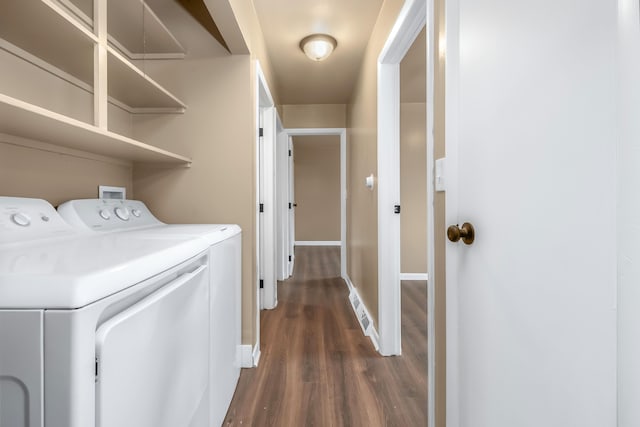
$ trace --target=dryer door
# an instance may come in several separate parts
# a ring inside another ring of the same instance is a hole
[[[96,384],[96,427],[170,427],[199,425],[199,420],[207,420],[208,338],[208,306],[209,296],[207,276],[204,272],[207,266],[201,266],[191,273],[184,274],[141,301],[115,316],[99,327],[96,336],[97,373]]]

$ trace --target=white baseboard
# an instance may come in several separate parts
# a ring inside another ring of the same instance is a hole
[[[254,367],[253,360],[253,346],[245,344],[240,346],[240,362],[242,368],[250,368]]]
[[[240,345],[240,358],[241,368],[252,368],[258,366],[259,359],[261,354],[260,350],[259,345],[252,346],[251,344]]]
[[[351,293],[351,291],[354,287],[352,282],[350,278],[346,273],[343,277],[342,277],[345,282],[346,283],[349,290]]]
[[[374,328],[373,325],[370,328],[370,332],[369,337],[376,350],[376,351],[380,352],[379,339],[379,335],[375,327]]]
[[[261,353],[260,348],[258,342],[254,347],[252,357],[253,355],[253,366],[256,367],[257,367],[260,359]]]
[[[341,242],[339,241],[295,241],[295,245],[298,246],[341,246]]]
[[[400,280],[415,281],[428,281],[428,273],[401,273],[400,276]]]

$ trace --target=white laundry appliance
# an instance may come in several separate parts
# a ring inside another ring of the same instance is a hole
[[[210,319],[210,365],[209,369],[210,411],[211,426],[218,426],[222,425],[237,384],[240,372],[241,342],[241,230],[238,225],[228,224],[166,224],[160,221],[154,216],[143,202],[131,200],[97,199],[83,199],[66,202],[60,205],[57,210],[65,220],[78,230],[88,233],[126,233],[130,235],[139,235],[155,238],[195,237],[204,239],[209,247]]]
[[[45,200],[0,197],[0,425],[15,427],[143,427],[208,426],[209,412],[207,372],[209,361],[208,251],[204,239],[176,236],[172,239],[122,233],[86,235],[71,228]]]

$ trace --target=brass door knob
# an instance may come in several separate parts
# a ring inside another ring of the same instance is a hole
[[[449,226],[447,230],[447,235],[448,239],[452,242],[457,242],[462,239],[465,244],[469,245],[473,243],[475,236],[474,228],[472,224],[465,222],[460,228],[457,224]]]

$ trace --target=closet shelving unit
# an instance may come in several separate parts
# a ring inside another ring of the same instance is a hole
[[[60,146],[137,162],[173,164],[189,166],[192,159],[107,130],[107,103],[111,103],[131,113],[183,113],[187,107],[182,101],[133,64],[132,60],[140,59],[144,61],[165,58],[184,58],[184,50],[166,27],[142,0],[109,0],[97,14],[96,20],[110,29],[109,20],[114,24],[107,37],[101,37],[98,31],[93,30],[93,20],[86,15],[93,12],[93,0],[2,0],[2,12],[0,16],[0,47],[74,84],[94,94],[95,123],[87,123],[4,94],[0,93],[0,133],[37,140]],[[106,83],[106,93],[101,93],[101,89]],[[99,59],[99,52],[103,52],[103,59]]]

